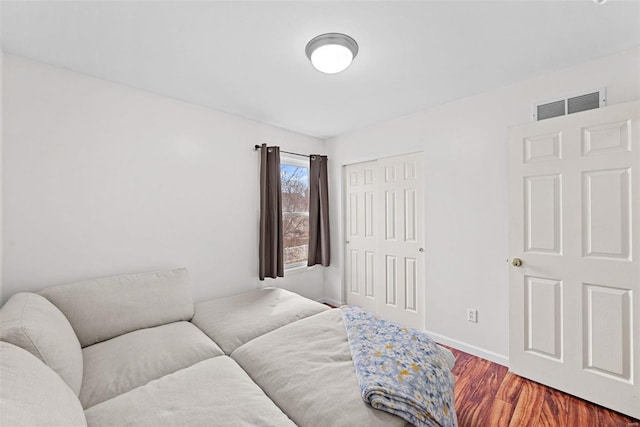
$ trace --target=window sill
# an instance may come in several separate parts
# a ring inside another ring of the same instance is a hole
[[[285,267],[285,277],[290,274],[294,275],[306,272],[312,270],[316,267],[315,265],[310,267],[306,265],[306,263],[302,264],[296,265],[294,265],[290,267]]]

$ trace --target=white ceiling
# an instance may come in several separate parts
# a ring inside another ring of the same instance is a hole
[[[334,136],[384,120],[396,117],[640,45],[640,1],[611,1],[597,6],[592,0],[550,1],[305,2],[85,1],[48,1],[2,1],[2,47],[4,51],[237,115],[319,137]],[[324,75],[314,70],[304,54],[305,45],[312,37],[325,32],[343,32],[355,38],[361,49],[351,68],[337,75]]]

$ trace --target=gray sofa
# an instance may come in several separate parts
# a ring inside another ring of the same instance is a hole
[[[180,426],[240,426],[343,425],[347,426],[406,425],[402,419],[368,407],[361,399],[339,311],[281,289],[269,288],[193,305],[186,268],[169,271],[122,276],[81,282],[48,288],[38,293],[19,293],[12,296],[0,310],[0,426]],[[443,349],[452,367],[452,354]]]

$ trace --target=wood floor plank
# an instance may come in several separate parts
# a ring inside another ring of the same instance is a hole
[[[456,360],[456,365],[452,371],[456,382],[455,389],[455,405],[460,427],[584,427],[640,427],[640,421],[577,398],[515,375],[502,366],[451,348]]]
[[[456,368],[454,375],[456,382],[456,390],[455,388],[456,395],[460,395],[462,398],[473,394],[477,383],[477,379],[483,377],[491,365],[491,362],[479,360],[468,359],[462,361],[461,365],[458,367],[456,363]]]
[[[472,383],[464,400],[465,404],[468,408],[463,408],[464,418],[462,421],[467,425],[482,426],[487,425],[489,414],[486,408],[490,406],[499,387],[506,373],[506,368],[496,364],[489,363],[487,368],[482,375],[482,381],[477,381]]]
[[[548,426],[567,425],[568,421],[568,416],[569,396],[561,392],[536,383],[537,388],[536,392],[544,396],[544,398],[538,422],[538,426]]]
[[[490,413],[485,408],[489,407],[495,399],[495,396],[499,388],[503,382],[504,378],[508,371],[506,367],[493,363],[492,363],[487,370],[483,378],[481,385],[477,388],[477,392],[480,393],[480,398],[476,409],[478,425],[492,425],[487,423],[490,417]]]
[[[483,377],[490,366],[491,362],[468,358],[466,359],[462,359],[460,366],[456,365],[454,372],[454,378],[456,382],[455,394],[456,398],[464,399],[469,398],[474,394],[477,383],[477,379]]]
[[[505,377],[501,385],[496,394],[496,398],[503,400],[503,401],[508,402],[515,406],[522,390],[525,379],[510,372],[508,372]]]
[[[473,379],[483,377],[489,368],[491,363],[476,363],[468,364],[460,370],[460,374],[456,382],[455,393],[456,414],[460,425],[465,425],[472,426],[479,425],[477,417],[480,406],[478,400],[481,396],[482,391],[478,391],[479,382]]]
[[[598,419],[598,427],[616,427],[623,426],[625,427],[640,426],[640,421],[636,420],[632,423],[626,416],[605,408],[601,408],[597,411]]]
[[[457,351],[453,353],[456,359],[456,363],[454,368],[451,372],[454,374],[454,378],[457,382],[459,377],[464,373],[464,374],[469,377],[473,376],[466,371],[473,368],[473,365],[477,362],[475,358],[471,355]]]
[[[537,426],[542,406],[544,402],[544,394],[540,393],[536,383],[526,380],[525,380],[512,416],[509,426],[512,427],[524,427]]]
[[[590,425],[587,423],[597,420],[597,411],[595,406],[576,397],[570,396],[568,399],[568,416],[567,423],[570,425],[582,426],[583,425]]]
[[[500,427],[508,427],[510,423],[514,409],[513,405],[500,399],[494,399],[489,409],[488,414],[485,426]]]

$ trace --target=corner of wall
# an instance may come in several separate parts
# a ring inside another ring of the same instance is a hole
[[[331,265],[323,269],[323,298],[320,302],[325,302],[337,306],[344,305],[346,301],[342,287],[341,270],[341,259],[343,255],[339,241],[342,237],[341,225],[342,221],[340,217],[341,208],[336,201],[342,200],[341,194],[337,194],[332,195],[330,191],[334,191],[340,192],[341,172],[341,166],[335,148],[335,143],[337,136],[325,138],[322,143],[324,150],[329,160],[329,170],[328,175],[330,196],[329,194],[330,203],[331,233],[332,237],[331,246]]]

